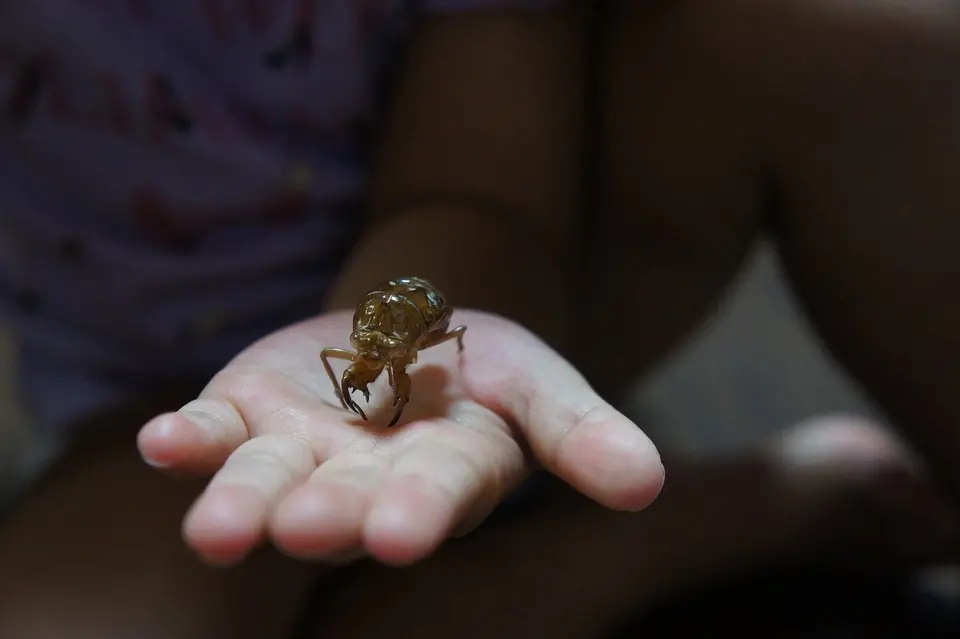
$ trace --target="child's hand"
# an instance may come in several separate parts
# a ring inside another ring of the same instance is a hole
[[[266,537],[287,553],[304,558],[338,558],[365,552],[384,562],[403,564],[423,558],[452,534],[478,524],[530,470],[531,457],[587,495],[612,509],[637,510],[649,505],[661,487],[664,475],[656,448],[637,427],[598,396],[571,365],[526,330],[498,316],[459,310],[453,320],[468,326],[461,355],[453,341],[421,352],[419,362],[409,369],[412,379],[411,400],[398,427],[385,428],[392,414],[392,390],[380,381],[373,388],[367,422],[341,408],[318,356],[323,346],[347,346],[352,315],[334,312],[278,332],[253,345],[222,370],[199,397],[178,412],[157,417],[143,428],[138,439],[144,457],[154,465],[174,471],[219,470],[185,519],[187,542],[209,561],[235,563]]]

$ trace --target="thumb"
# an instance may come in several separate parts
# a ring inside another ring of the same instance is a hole
[[[481,349],[467,349],[463,378],[469,393],[477,401],[505,417],[522,432],[533,454],[544,467],[582,493],[607,507],[618,510],[640,510],[649,505],[658,495],[663,485],[664,471],[657,448],[640,428],[598,395],[575,368],[543,342],[520,326],[496,316],[485,315],[473,321],[472,329],[482,322],[482,331],[491,338]]]

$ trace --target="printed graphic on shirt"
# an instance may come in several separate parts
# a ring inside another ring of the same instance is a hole
[[[5,26],[0,26],[0,73],[4,78],[4,118],[41,168],[66,180],[69,199],[115,225],[119,216],[129,216],[133,226],[161,245],[183,248],[219,228],[258,222],[286,222],[306,214],[327,165],[356,165],[362,156],[356,135],[373,115],[374,37],[388,15],[389,3],[305,0],[266,2],[262,0],[204,0],[196,2],[60,0],[3,8]],[[55,25],[39,23],[51,14],[72,25],[69,38]]]

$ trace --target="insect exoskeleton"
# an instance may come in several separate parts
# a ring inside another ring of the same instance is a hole
[[[370,290],[361,298],[353,317],[353,329],[349,338],[354,351],[338,348],[325,348],[321,353],[321,359],[337,395],[345,409],[351,410],[366,420],[367,416],[352,397],[352,392],[359,391],[369,403],[369,387],[386,369],[394,397],[395,412],[389,426],[397,424],[410,396],[410,378],[406,371],[407,367],[416,362],[419,351],[456,338],[459,352],[463,350],[463,336],[467,327],[462,325],[449,329],[453,312],[444,295],[426,279],[418,277],[404,277],[388,281]],[[329,362],[329,357],[351,361],[338,383]]]

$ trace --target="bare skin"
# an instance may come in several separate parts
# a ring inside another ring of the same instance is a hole
[[[733,0],[725,2],[634,2],[610,20],[604,82],[609,215],[598,223],[597,282],[601,287],[594,325],[613,315],[643,318],[645,337],[625,345],[620,357],[590,365],[591,377],[600,388],[634,371],[637,363],[649,367],[705,319],[725,291],[758,233],[765,229],[774,235],[799,296],[824,341],[925,457],[944,488],[960,500],[960,432],[953,401],[960,374],[960,298],[953,293],[960,276],[955,240],[960,233],[960,176],[955,159],[960,153],[960,93],[954,80],[960,68],[960,7],[945,0],[906,2],[826,0]]]

